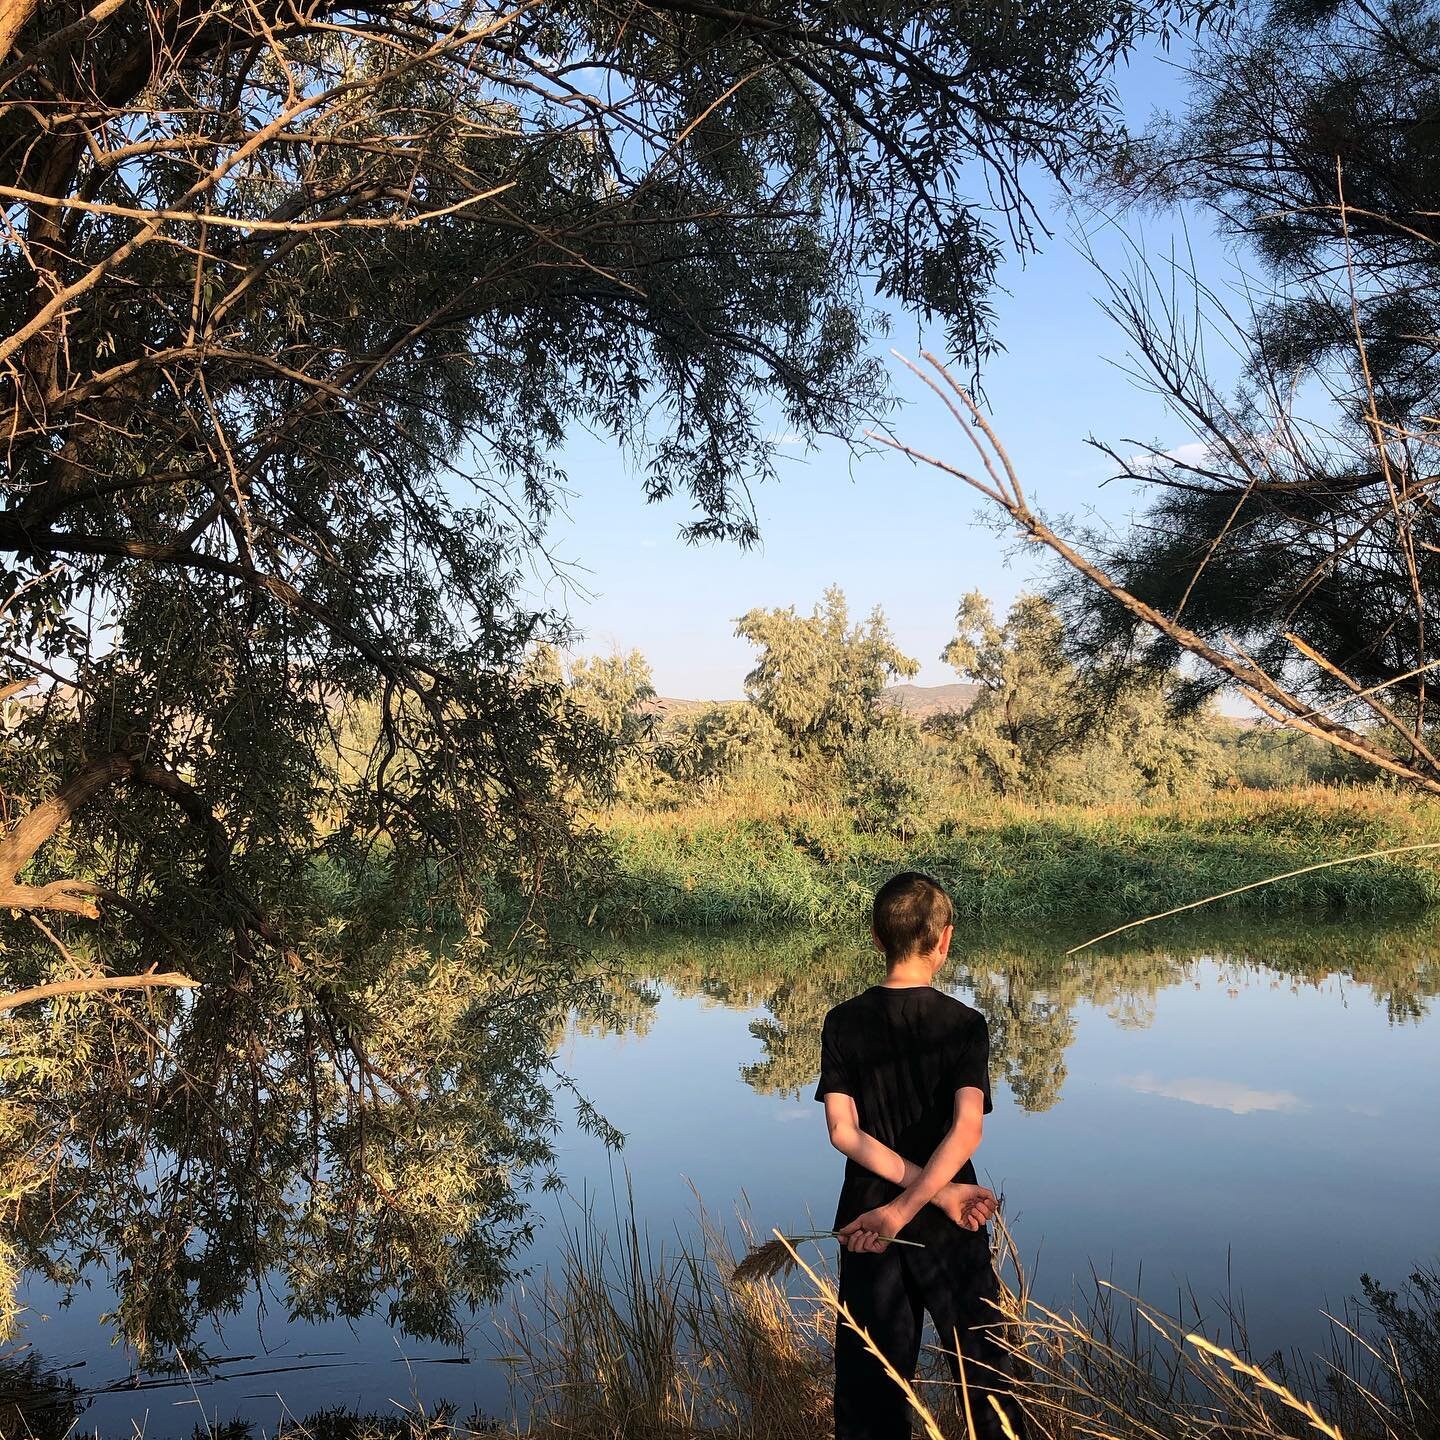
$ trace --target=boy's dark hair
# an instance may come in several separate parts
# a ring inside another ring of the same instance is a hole
[[[876,894],[872,909],[872,927],[888,961],[892,962],[912,954],[930,952],[939,943],[943,930],[953,922],[953,904],[943,886],[931,876],[918,872],[903,872],[888,880]]]

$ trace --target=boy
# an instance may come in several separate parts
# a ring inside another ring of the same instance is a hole
[[[933,988],[933,978],[945,962],[953,932],[953,906],[943,887],[928,875],[908,871],[889,880],[876,895],[872,913],[872,938],[887,960],[885,980],[827,1013],[816,1099],[824,1103],[831,1143],[848,1158],[835,1224],[841,1240],[839,1296],[855,1320],[907,1380],[915,1375],[925,1311],[931,1315],[957,1381],[961,1352],[975,1430],[985,1440],[1004,1435],[987,1394],[1004,1395],[1005,1354],[989,1329],[999,1318],[989,1302],[998,1296],[985,1225],[997,1207],[993,1193],[977,1184],[971,1157],[980,1142],[984,1114],[990,1111],[988,1029],[979,1012]],[[835,1440],[909,1440],[912,1416],[909,1401],[854,1331],[840,1320],[835,1339]],[[1007,1397],[1006,1414],[1018,1435],[1020,1412]],[[885,1243],[897,1234],[921,1247]]]

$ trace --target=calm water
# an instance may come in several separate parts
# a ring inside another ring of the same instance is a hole
[[[1094,1271],[1171,1308],[1182,1286],[1207,1304],[1228,1290],[1242,1301],[1255,1349],[1314,1349],[1324,1341],[1323,1308],[1337,1308],[1366,1271],[1390,1286],[1440,1251],[1440,1032],[1431,1003],[1440,986],[1440,928],[1258,927],[1148,934],[1135,946],[1061,959],[1067,935],[970,935],[944,983],[987,1013],[994,1047],[995,1106],[977,1162],[983,1178],[1005,1193],[1007,1212],[1043,1300],[1065,1302]],[[542,1272],[583,1203],[609,1217],[630,1173],[637,1213],[658,1240],[693,1233],[698,1200],[724,1218],[744,1201],[757,1229],[828,1224],[843,1161],[826,1144],[821,1108],[811,1101],[820,1020],[829,1005],[876,979],[873,957],[858,945],[773,935],[661,939],[629,953],[635,970],[652,981],[621,995],[627,1023],[617,1031],[577,1025],[566,1038],[559,1062],[628,1139],[622,1158],[575,1131],[562,1136],[559,1156],[572,1193],[538,1201],[544,1227],[529,1259]],[[282,1416],[341,1404],[374,1411],[446,1398],[465,1412],[508,1413],[504,1347],[491,1317],[479,1316],[464,1355],[405,1339],[381,1324],[286,1327],[282,1305],[231,1318],[210,1347],[231,1357],[216,1380],[89,1396],[79,1424],[107,1435],[187,1436],[200,1422],[244,1418],[267,1430]],[[67,1306],[32,1287],[24,1339],[88,1393],[129,1375],[125,1352],[110,1346],[97,1318],[112,1301],[98,1283]]]

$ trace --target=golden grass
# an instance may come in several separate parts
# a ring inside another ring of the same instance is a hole
[[[892,1369],[843,1307],[825,1263],[810,1263],[788,1239],[779,1241],[805,1284],[793,1293],[783,1270],[746,1276],[717,1229],[707,1224],[701,1250],[656,1251],[631,1223],[614,1246],[588,1225],[573,1236],[563,1271],[528,1318],[519,1318],[511,1334],[517,1353],[517,1413],[528,1415],[528,1440],[819,1440],[830,1432],[831,1337],[836,1323],[850,1325],[887,1368]],[[1229,1344],[1197,1321],[1171,1317],[1143,1300],[1098,1281],[1083,1308],[1062,1312],[1036,1300],[1003,1222],[996,1227],[996,1257],[1003,1284],[996,1330],[1013,1359],[1015,1395],[1026,1418],[1025,1440],[1315,1440],[1436,1440],[1440,1427],[1435,1408],[1437,1356],[1336,1320],[1339,1343],[1325,1361],[1290,1373],[1274,1359],[1262,1366],[1248,1354],[1243,1328],[1232,1313],[1221,1314]],[[953,1384],[932,1347],[917,1378],[891,1375],[906,1393],[925,1440],[974,1440],[971,1389]],[[1016,1440],[1008,1418],[997,1404],[1001,1428]],[[1440,1312],[1422,1324],[1440,1325]]]
[[[1393,822],[1405,828],[1440,826],[1440,803],[1431,797],[1382,782],[1371,784],[1311,784],[1272,789],[1214,789],[1187,796],[1079,804],[982,793],[957,785],[946,792],[935,806],[939,818],[981,829],[1038,821],[1097,828],[1138,819],[1183,827],[1214,825],[1230,827],[1248,822],[1287,823],[1302,815],[1312,828],[1353,828],[1366,822]],[[681,830],[742,821],[829,819],[845,812],[835,803],[822,801],[778,802],[769,794],[733,791],[656,810],[641,806],[618,805],[592,817],[603,828],[650,824]]]

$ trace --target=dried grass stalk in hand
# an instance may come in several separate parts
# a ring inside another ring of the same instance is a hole
[[[750,1248],[746,1255],[736,1266],[732,1274],[732,1281],[748,1283],[776,1277],[793,1269],[797,1263],[793,1248],[797,1244],[808,1241],[836,1238],[836,1231],[826,1231],[797,1235],[776,1235],[775,1239]],[[923,1248],[923,1244],[894,1237],[883,1237],[887,1243]]]

